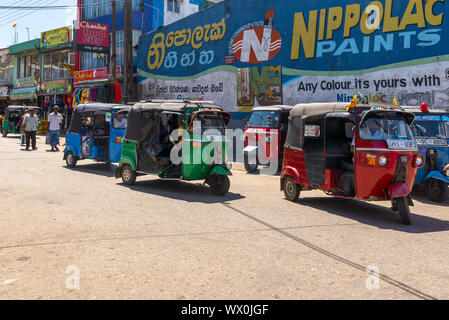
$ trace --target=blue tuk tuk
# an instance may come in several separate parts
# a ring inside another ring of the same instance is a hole
[[[449,173],[449,114],[443,110],[429,110],[426,103],[419,107],[402,107],[415,114],[415,121],[411,128],[413,132],[419,148],[419,153],[424,157],[425,161],[423,167],[418,169],[415,185],[423,187],[427,197],[434,202],[444,202],[448,197]]]
[[[128,111],[132,106],[100,103],[87,103],[77,106],[74,110],[70,126],[66,138],[66,147],[64,151],[64,159],[68,167],[72,168],[76,166],[78,160],[89,159],[93,159],[99,162],[111,163],[115,163],[120,161],[122,146],[122,139],[126,132]]]

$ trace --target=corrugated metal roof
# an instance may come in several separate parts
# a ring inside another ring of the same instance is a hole
[[[14,54],[22,52],[29,50],[36,49],[40,47],[40,43],[41,41],[39,37],[38,39],[36,39],[28,41],[14,45],[10,46],[9,50],[10,54]]]

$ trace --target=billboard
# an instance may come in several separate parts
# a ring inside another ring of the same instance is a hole
[[[104,68],[94,69],[91,70],[77,71],[74,74],[74,85],[76,86],[80,85],[84,82],[93,81],[107,80],[108,78],[108,69],[109,68],[105,67]],[[116,73],[119,74],[121,73],[121,69],[120,66],[116,66]]]
[[[75,34],[74,49],[81,51],[88,51],[92,52],[105,53],[109,54],[110,39],[109,34],[109,25],[105,24],[98,23],[86,21],[81,21],[75,30]]]
[[[255,106],[329,101],[350,102],[358,89],[374,103],[391,103],[395,97],[400,104],[415,105],[425,101],[433,107],[449,108],[449,49],[448,16],[449,2],[442,0],[391,0],[369,1],[342,0],[337,2],[329,0],[298,1],[294,0],[227,0],[172,24],[142,36],[139,43],[138,58],[138,82],[139,100],[152,98],[213,100],[220,104],[228,111],[249,111]]]
[[[72,31],[71,27],[63,27],[60,28],[44,32],[41,33],[41,46],[40,44],[41,49],[47,49],[56,47],[60,46],[69,45],[72,43]]]

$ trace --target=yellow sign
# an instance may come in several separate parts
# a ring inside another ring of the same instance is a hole
[[[52,30],[44,32],[41,35],[41,48],[44,49],[63,45],[70,44],[72,41],[72,32],[71,27],[63,27],[61,28]]]
[[[351,32],[358,28],[363,35],[370,35],[380,28],[383,33],[400,32],[405,31],[410,25],[417,25],[419,29],[424,29],[427,25],[436,26],[440,26],[443,21],[443,13],[435,14],[434,8],[437,3],[444,3],[446,0],[428,0],[424,2],[421,0],[409,0],[405,11],[398,16],[393,16],[393,0],[385,0],[384,4],[379,1],[373,1],[367,7],[363,7],[359,4],[350,4],[346,6],[337,6],[326,9],[316,10],[310,11],[307,20],[304,12],[296,12],[294,17],[291,56],[291,60],[298,60],[300,57],[300,49],[302,46],[306,59],[312,59],[316,57],[317,42],[325,40],[329,41],[334,38],[334,32],[343,27],[345,42],[343,42],[342,50],[352,46],[351,38]],[[376,12],[376,18],[373,23],[370,22],[372,10]]]

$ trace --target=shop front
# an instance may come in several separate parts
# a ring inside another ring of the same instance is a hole
[[[70,122],[72,106],[72,85],[70,79],[63,79],[59,80],[47,81],[41,82],[38,86],[38,105],[42,107],[43,113],[47,119],[49,113],[53,112],[53,106],[58,105],[60,108],[60,113],[63,115],[64,119],[62,130],[63,130],[69,126]]]
[[[80,71],[75,72],[74,81],[75,90],[73,96],[73,107],[86,102],[102,102],[104,103],[121,102],[121,89],[118,83],[113,83],[109,79],[107,67],[103,68]],[[120,66],[116,66],[116,72],[118,75],[122,72]]]

